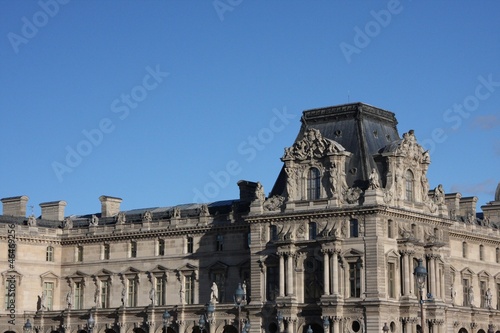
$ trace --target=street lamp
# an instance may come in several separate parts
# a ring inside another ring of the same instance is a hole
[[[384,323],[383,329],[382,327],[383,332],[388,332],[390,330],[387,324],[388,323]]]
[[[283,320],[283,316],[281,312],[282,311],[278,311],[277,313],[278,329],[278,333],[281,333],[282,329]]]
[[[95,321],[92,315],[92,314],[91,312],[87,321],[87,325],[89,332],[90,333],[92,333],[95,323]]]
[[[243,331],[245,333],[249,333],[251,326],[249,320],[247,320],[244,326]]]
[[[235,306],[239,307],[238,308],[238,333],[240,333],[242,332],[241,325],[240,316],[241,318],[241,309],[242,303],[244,296],[244,292],[242,288],[241,283],[238,283],[238,286],[235,292],[234,297]]]
[[[413,273],[416,279],[420,295],[420,300],[421,322],[421,327],[422,333],[426,332],[425,331],[425,315],[423,309],[424,300],[423,297],[423,290],[427,275],[427,271],[425,267],[423,267],[422,263],[422,259],[418,259],[418,266],[414,269],[414,273]]]
[[[165,333],[167,332],[167,329],[170,324],[170,320],[171,316],[168,310],[165,310],[162,316],[163,326]]]
[[[330,324],[330,322],[328,316],[324,316],[323,319],[323,324],[324,332],[327,333],[329,332]]]
[[[30,322],[29,317],[23,327],[23,329],[24,333],[31,333],[32,329],[32,324]]]
[[[200,332],[203,333],[203,331],[205,328],[206,322],[205,317],[202,313],[202,315],[200,315],[199,324]]]

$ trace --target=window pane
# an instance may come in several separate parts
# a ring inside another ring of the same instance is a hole
[[[316,200],[320,198],[320,173],[318,169],[316,168],[311,168],[309,171],[308,180],[308,184],[307,188],[308,194],[308,200]]]

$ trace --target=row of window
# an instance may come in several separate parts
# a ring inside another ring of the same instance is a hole
[[[309,169],[307,180],[307,200],[316,200],[320,199],[321,195],[320,187],[321,185],[321,174],[318,168],[313,167]],[[404,177],[405,185],[405,199],[408,201],[415,201],[414,188],[414,175],[412,171],[408,169],[405,173]]]
[[[462,256],[463,258],[467,258],[469,257],[469,253],[468,246],[467,242],[463,242],[462,245]],[[479,260],[484,261],[485,259],[485,252],[483,244],[479,245]],[[500,263],[500,248],[497,247],[495,253],[495,261],[496,263]]]

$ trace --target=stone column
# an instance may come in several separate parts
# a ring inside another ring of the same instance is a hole
[[[293,294],[293,254],[291,253],[289,253],[287,257],[287,278],[286,291],[286,295],[288,296]]]
[[[438,255],[434,255],[434,262],[435,288],[436,298],[441,298],[440,285],[439,265],[439,260],[438,260],[440,256]]]
[[[332,327],[333,329],[332,333],[340,333],[340,318],[336,317],[335,316],[332,320]]]
[[[339,251],[338,250],[334,250],[332,254],[332,291],[333,295],[339,295],[339,290],[338,285],[339,287],[338,280],[339,276],[338,271],[338,255]]]
[[[427,255],[428,261],[428,279],[430,286],[429,291],[433,296],[434,297],[436,296],[435,279],[435,262],[434,257],[431,253]]]
[[[323,266],[324,272],[324,295],[326,296],[330,295],[330,287],[329,268],[329,250],[325,249],[322,250],[324,258],[323,257],[324,268]]]
[[[400,252],[403,257],[403,265],[402,269],[403,275],[403,296],[409,296],[410,294],[410,279],[409,258],[409,253],[406,251],[402,251]]]
[[[282,253],[278,253],[279,257],[279,296],[282,297],[285,295],[285,271],[284,258],[284,254]]]

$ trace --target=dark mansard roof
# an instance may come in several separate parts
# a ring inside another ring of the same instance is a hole
[[[295,142],[301,140],[308,129],[318,129],[323,137],[336,141],[352,154],[346,167],[348,186],[364,187],[365,180],[368,179],[371,169],[378,166],[373,157],[383,148],[400,139],[397,129],[397,122],[394,113],[362,103],[353,103],[308,110],[304,111],[301,119],[302,125]],[[270,196],[283,194],[286,182],[286,174],[282,169],[272,190]]]

